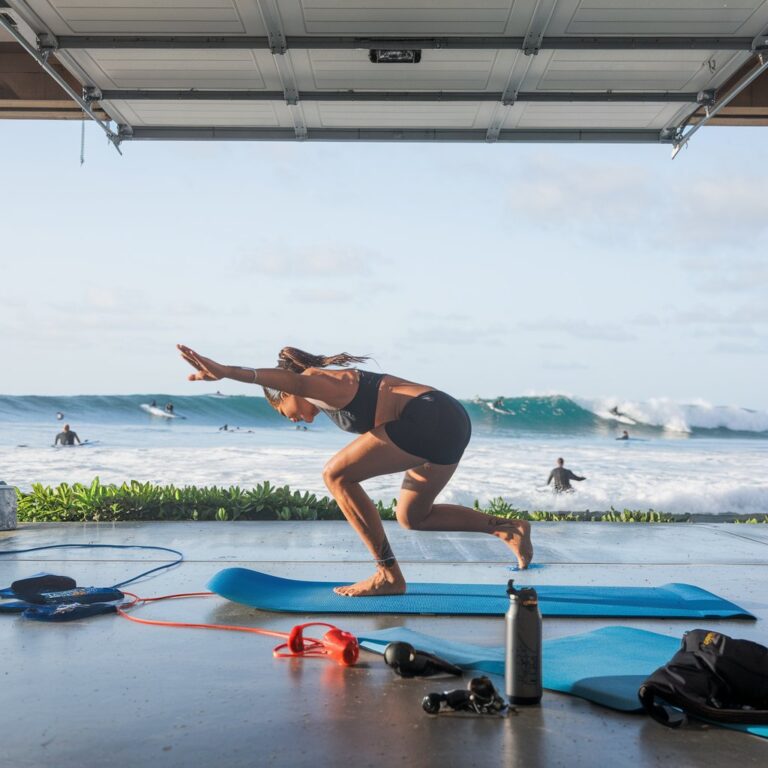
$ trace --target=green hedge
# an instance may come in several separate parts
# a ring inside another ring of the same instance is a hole
[[[288,486],[276,487],[267,481],[251,489],[239,488],[162,486],[134,481],[120,485],[102,484],[97,477],[89,486],[63,483],[56,487],[34,484],[30,492],[17,491],[17,519],[22,522],[86,522],[200,520],[329,520],[344,519],[335,501],[326,497],[318,499],[315,495],[291,490]],[[395,517],[392,508],[381,507],[383,517]]]
[[[333,499],[292,490],[287,486],[273,486],[267,481],[251,489],[232,487],[161,486],[133,481],[119,485],[110,484],[102,485],[98,477],[89,485],[63,483],[56,487],[35,484],[30,492],[17,491],[17,517],[20,522],[92,522],[200,520],[344,520],[343,514]],[[539,510],[529,511],[514,508],[499,496],[482,508],[476,500],[474,507],[503,518],[520,518],[536,521],[666,522],[690,522],[692,516],[667,514],[653,510],[617,510],[612,508],[606,512],[552,512]],[[395,499],[388,505],[376,503],[382,519],[395,519]],[[760,519],[742,519],[735,522],[768,522],[768,515]]]

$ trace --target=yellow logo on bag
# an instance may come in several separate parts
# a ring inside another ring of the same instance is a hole
[[[718,637],[717,633],[712,632],[708,632],[704,639],[703,638],[702,645],[704,646],[712,644],[716,642],[716,638]]]

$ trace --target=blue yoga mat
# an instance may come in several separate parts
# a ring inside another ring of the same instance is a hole
[[[332,589],[344,582],[315,582],[284,579],[244,568],[231,568],[218,572],[209,583],[208,588],[225,598],[262,610],[308,614],[317,613],[329,614],[346,613],[459,615],[503,615],[509,606],[505,584],[488,585],[409,583],[407,595],[353,598],[336,595]],[[653,617],[676,618],[756,618],[742,608],[711,593],[691,585],[671,583],[658,587],[612,587],[536,585],[542,615],[553,617]]]
[[[628,627],[614,626],[593,631],[544,641],[542,655],[544,688],[574,695],[607,707],[626,712],[643,712],[637,693],[640,686],[656,669],[669,661],[681,645],[678,638]],[[405,641],[417,648],[437,655],[465,669],[504,676],[504,649],[500,647],[484,647],[448,641],[401,627],[367,633],[358,638],[364,648],[382,654],[388,642]],[[716,724],[768,738],[768,725]]]

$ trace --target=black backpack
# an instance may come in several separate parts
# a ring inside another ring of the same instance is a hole
[[[685,719],[685,713],[720,723],[768,724],[768,648],[751,641],[734,639],[713,631],[697,629],[684,633],[680,649],[666,665],[656,670],[640,687],[638,694],[644,709],[657,721],[670,727],[678,727]]]

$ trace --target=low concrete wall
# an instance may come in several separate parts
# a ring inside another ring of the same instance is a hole
[[[7,485],[0,480],[0,530],[11,530],[17,528],[16,507],[16,489],[12,486]]]

